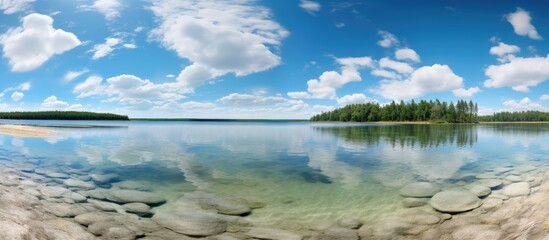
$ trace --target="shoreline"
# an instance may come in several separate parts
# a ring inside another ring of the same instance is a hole
[[[46,138],[52,135],[55,132],[52,130],[22,125],[14,124],[0,124],[0,134],[5,135],[20,137],[42,138]]]

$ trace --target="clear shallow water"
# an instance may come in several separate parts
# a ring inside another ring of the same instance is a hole
[[[399,190],[405,184],[417,181],[435,182],[450,186],[471,176],[505,165],[543,164],[549,149],[549,124],[430,125],[321,124],[302,122],[152,122],[142,121],[118,122],[10,121],[4,123],[114,125],[122,128],[51,128],[58,132],[48,139],[0,136],[0,156],[2,160],[19,159],[39,159],[43,165],[63,164],[78,167],[92,167],[99,171],[119,174],[122,180],[137,180],[152,186],[154,191],[167,197],[169,202],[154,211],[170,211],[178,207],[177,199],[187,192],[201,190],[223,196],[237,196],[267,204],[264,208],[254,210],[248,219],[259,224],[278,225],[302,224],[325,220],[334,220],[344,216],[372,221],[382,215],[401,209]]]

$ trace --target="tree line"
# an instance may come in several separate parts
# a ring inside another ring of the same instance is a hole
[[[431,100],[430,101],[422,100],[418,103],[413,100],[408,103],[401,101],[397,104],[394,100],[390,104],[381,105],[377,103],[351,104],[328,112],[325,112],[311,117],[310,121],[331,121],[354,122],[396,121],[426,121],[437,122],[460,123],[469,123],[478,121],[478,104],[471,101],[460,100],[455,103],[451,102],[447,104],[446,100],[442,102],[437,99],[435,101]]]
[[[128,116],[109,113],[82,112],[78,111],[39,111],[37,112],[0,112],[0,119],[21,120],[129,120]]]
[[[500,112],[485,116],[480,116],[478,121],[487,122],[515,122],[538,121],[549,121],[549,112],[535,111],[520,111],[518,112]]]

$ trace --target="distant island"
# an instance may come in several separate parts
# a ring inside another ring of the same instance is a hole
[[[407,104],[402,101],[399,104],[393,101],[389,104],[383,105],[376,103],[352,104],[330,111],[319,114],[311,117],[310,121],[328,121],[351,122],[377,122],[381,121],[396,122],[420,122],[443,123],[466,123],[489,122],[536,122],[549,121],[549,113],[538,111],[504,112],[495,113],[492,115],[478,116],[478,104],[471,101],[459,100],[455,104],[452,102],[448,103],[444,101],[442,102],[438,100],[432,101],[421,100],[418,104],[413,100]]]
[[[0,119],[15,120],[129,120],[128,116],[109,113],[84,112],[82,111],[37,111],[35,112],[0,112]]]

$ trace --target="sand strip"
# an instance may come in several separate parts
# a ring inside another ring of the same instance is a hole
[[[2,134],[21,137],[25,137],[44,138],[49,137],[53,132],[54,131],[46,129],[20,125],[4,124],[0,124],[0,134]]]

